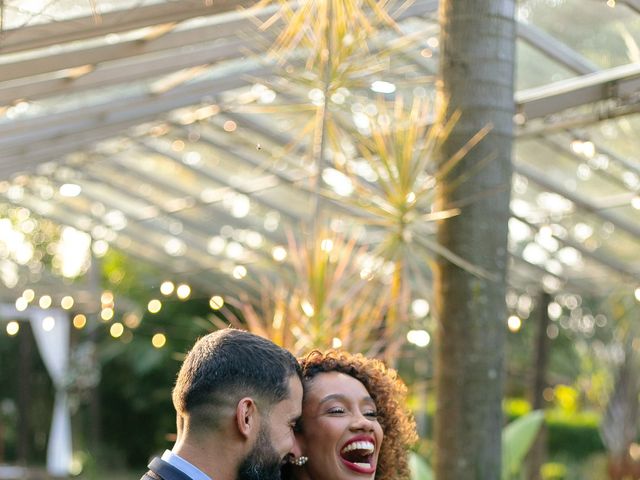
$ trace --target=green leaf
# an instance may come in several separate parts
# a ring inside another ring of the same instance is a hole
[[[524,459],[536,438],[544,420],[544,414],[540,409],[529,413],[519,418],[512,422],[503,429],[502,438],[503,457],[502,462],[502,480],[507,480],[513,475],[519,473]]]
[[[410,470],[411,474],[411,480],[433,480],[434,478],[433,472],[428,464],[425,459],[420,456],[414,452],[410,452],[409,463]]]

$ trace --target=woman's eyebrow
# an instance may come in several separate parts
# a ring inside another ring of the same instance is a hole
[[[319,402],[319,404],[322,404],[331,401],[336,400],[345,401],[346,399],[345,395],[339,394],[329,394],[322,398]]]
[[[327,402],[334,400],[346,401],[347,399],[346,395],[340,394],[329,394],[321,399],[319,402],[320,405]],[[364,402],[369,402],[375,405],[375,402],[371,396],[365,396],[359,401]]]

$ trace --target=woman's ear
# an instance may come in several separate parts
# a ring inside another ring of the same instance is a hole
[[[258,411],[255,401],[250,397],[245,397],[240,399],[236,407],[236,424],[241,435],[248,439],[259,426]]]

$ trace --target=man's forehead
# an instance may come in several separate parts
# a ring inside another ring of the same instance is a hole
[[[289,383],[289,397],[292,401],[295,404],[301,408],[302,399],[303,395],[303,388],[301,380],[296,376],[291,376]]]
[[[302,384],[300,380],[296,375],[289,378],[289,392],[288,396],[274,406],[274,409],[278,411],[278,413],[289,418],[295,419],[301,415],[301,409],[303,390]]]

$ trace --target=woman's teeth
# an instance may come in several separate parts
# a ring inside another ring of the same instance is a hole
[[[368,441],[360,441],[351,443],[343,448],[341,453],[346,453],[354,450],[358,450],[363,451],[369,454],[373,453],[375,447],[373,443]]]

